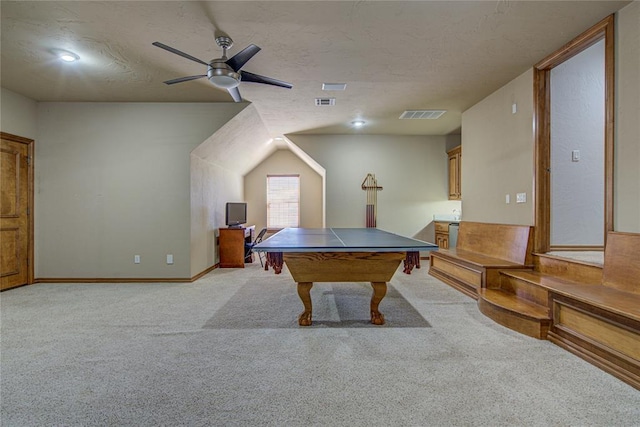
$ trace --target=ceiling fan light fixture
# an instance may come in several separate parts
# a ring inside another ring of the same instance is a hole
[[[237,73],[230,67],[220,59],[211,62],[208,68],[207,76],[210,82],[216,87],[224,89],[231,89],[237,87],[240,83],[241,77],[239,73]]]
[[[231,76],[227,75],[213,75],[209,77],[209,81],[214,85],[220,88],[229,89],[237,87],[240,83],[240,81]]]
[[[248,46],[240,52],[228,59],[226,55],[226,51],[233,43],[229,37],[224,36],[216,38],[216,43],[223,48],[223,56],[207,62],[167,45],[157,41],[153,42],[152,45],[197,63],[207,66],[207,74],[193,75],[165,81],[164,84],[171,85],[186,82],[207,77],[211,84],[220,89],[227,90],[235,102],[242,102],[242,96],[237,88],[243,80],[247,82],[266,84],[291,89],[292,85],[288,83],[269,77],[244,71],[240,71],[244,64],[260,51],[259,47],[252,44]]]

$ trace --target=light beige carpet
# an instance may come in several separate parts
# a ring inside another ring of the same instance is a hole
[[[203,328],[222,329],[287,328],[299,328],[297,321],[298,316],[303,310],[302,302],[298,296],[295,282],[286,283],[279,277],[265,272],[264,276],[257,280],[251,280],[244,284],[225,305],[218,310],[205,324]],[[343,328],[364,327],[379,328],[370,322],[369,306],[373,288],[367,283],[315,283],[311,291],[313,310],[313,328],[332,327]],[[419,313],[392,285],[388,285],[387,294],[380,304],[379,309],[385,316],[386,324],[381,328],[431,327]]]
[[[575,260],[581,261],[602,266],[604,263],[604,251],[552,251],[547,253],[549,255]]]
[[[396,318],[382,300],[381,309],[394,316],[385,327],[361,327],[349,322],[364,322],[366,315],[358,301],[352,304],[357,311],[350,320],[338,308],[343,297],[350,298],[349,287],[335,294],[334,286],[315,286],[319,321],[338,322],[303,328],[292,325],[300,310],[294,283],[286,271],[279,276],[263,271],[258,263],[243,269],[218,269],[194,283],[82,284],[38,284],[1,293],[0,392],[0,423],[2,427],[27,426],[332,426],[635,426],[640,418],[640,392],[551,343],[532,339],[504,328],[479,313],[476,302],[427,275],[426,267],[408,276],[398,270],[390,285],[431,327],[393,327]],[[264,282],[281,288],[283,302],[272,302],[256,291],[253,300],[238,296]],[[276,313],[290,325],[270,327],[258,323]],[[262,312],[254,311],[257,301],[268,303]],[[368,299],[368,285],[362,285],[363,298]],[[224,324],[247,326],[224,329]],[[291,305],[289,314],[279,312]],[[251,324],[245,314],[253,312]]]

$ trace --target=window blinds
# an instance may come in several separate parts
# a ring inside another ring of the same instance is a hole
[[[300,194],[299,175],[267,175],[267,228],[276,228],[299,227],[299,204]]]

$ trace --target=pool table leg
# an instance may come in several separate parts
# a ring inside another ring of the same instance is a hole
[[[297,286],[298,294],[304,306],[304,311],[299,315],[298,322],[300,326],[311,326],[312,322],[312,304],[310,295],[310,291],[313,285],[313,282],[298,282]]]
[[[384,316],[378,309],[379,304],[386,294],[387,288],[386,282],[371,282],[371,286],[373,287],[373,294],[371,300],[370,306],[371,316],[371,323],[378,325],[383,325],[385,322]]]

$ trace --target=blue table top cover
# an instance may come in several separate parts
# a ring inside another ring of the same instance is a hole
[[[429,251],[438,249],[437,245],[419,240],[402,236],[375,228],[285,228],[262,242],[254,246],[253,250],[261,252],[393,252],[416,251]]]

